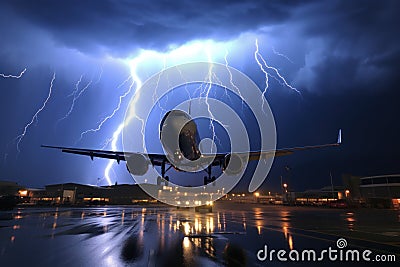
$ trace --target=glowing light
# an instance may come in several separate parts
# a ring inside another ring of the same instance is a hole
[[[28,192],[27,190],[20,190],[19,193],[20,196],[23,197],[27,196]]]
[[[45,108],[50,98],[52,93],[53,83],[56,77],[56,74],[55,71],[51,80],[50,85],[49,92],[47,97],[42,105],[33,116],[31,120],[24,128],[23,132],[19,135],[16,137],[17,143],[17,149],[18,153],[20,153],[20,149],[19,147],[22,140],[25,136],[29,127],[33,124],[34,121],[38,119],[38,116],[41,111]]]
[[[188,237],[184,237],[183,242],[184,249],[185,248],[189,248],[190,246],[190,241]]]
[[[189,235],[190,233],[190,226],[188,222],[185,222],[181,224],[184,226],[184,231],[185,235]]]
[[[23,69],[19,75],[8,74],[0,73],[0,77],[7,78],[11,78],[20,79],[26,71],[27,70],[25,67],[24,71]]]
[[[293,250],[293,242],[292,235],[289,235],[288,242],[288,243],[290,250]]]

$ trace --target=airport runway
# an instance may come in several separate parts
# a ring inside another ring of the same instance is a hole
[[[136,206],[118,206],[75,208],[68,207],[36,208],[18,208],[11,211],[0,211],[0,266],[288,266],[305,266],[322,264],[311,259],[300,260],[303,250],[315,250],[318,259],[322,250],[330,248],[337,250],[338,258],[340,250],[345,254],[347,250],[372,251],[369,256],[370,262],[360,260],[359,262],[330,260],[326,253],[322,259],[324,265],[335,266],[366,266],[397,266],[400,259],[400,211],[367,209],[349,210],[322,208],[274,206],[270,205],[228,203],[216,202],[213,213],[195,213],[193,209],[178,209],[162,205]],[[392,254],[397,262],[378,262],[374,259],[377,255],[388,260]],[[276,254],[278,250],[285,250],[286,261],[279,260]],[[268,251],[277,250],[270,258],[263,259],[266,245]],[[290,250],[299,251],[298,262],[293,252],[294,261],[288,257]],[[343,238],[347,244],[343,247],[338,247],[337,240]],[[260,254],[261,260],[256,255],[261,250]]]

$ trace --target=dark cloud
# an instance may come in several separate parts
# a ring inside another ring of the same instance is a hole
[[[399,6],[398,1],[387,1],[383,2],[369,1],[360,2],[356,1],[329,1],[315,4],[299,11],[295,16],[300,22],[303,17],[300,28],[302,38],[308,40],[308,46],[305,65],[300,70],[297,77],[299,84],[311,90],[320,92],[345,92],[349,89],[366,89],[375,83],[384,83],[397,77],[397,63],[400,55],[398,30],[395,25],[400,24],[400,19],[395,13]]]
[[[41,1],[37,2],[16,0],[3,2],[2,24],[12,21],[11,28],[2,28],[0,32],[4,39],[1,51],[9,50],[16,51],[20,45],[22,51],[17,56],[26,55],[28,50],[36,50],[23,58],[34,57],[46,50],[50,54],[44,57],[51,57],[51,48],[47,48],[50,44],[54,47],[72,49],[88,55],[101,56],[105,54],[121,57],[136,54],[138,49],[168,50],[171,45],[175,47],[196,39],[231,40],[246,32],[251,32],[268,35],[267,41],[273,39],[281,46],[291,44],[291,48],[302,63],[289,74],[298,86],[308,90],[321,92],[321,90],[341,92],[356,84],[359,88],[378,80],[376,76],[387,78],[396,74],[397,66],[391,62],[399,57],[399,35],[396,25],[400,25],[400,19],[395,13],[399,6],[398,1],[386,1],[382,3],[374,1],[312,1],[301,2],[281,1],[172,1]],[[12,53],[4,53],[8,58]]]
[[[256,30],[262,26],[280,24],[288,20],[299,3],[279,1],[161,1],[41,1],[37,2],[27,1],[8,1],[7,6],[18,16],[27,22],[47,31],[56,41],[64,45],[90,53],[97,52],[104,50],[111,54],[125,54],[137,48],[154,49],[165,49],[172,44],[180,45],[190,40],[208,38],[223,40],[234,38],[243,32]]]

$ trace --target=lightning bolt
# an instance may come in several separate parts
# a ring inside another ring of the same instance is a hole
[[[78,99],[87,89],[92,83],[92,80],[91,80],[87,83],[85,87],[84,87],[78,92],[79,88],[79,84],[81,83],[83,76],[84,75],[81,75],[75,86],[75,90],[68,96],[73,96],[73,99],[70,108],[64,117],[60,118],[57,122],[56,125],[69,116],[72,112],[75,106],[75,104]]]
[[[68,97],[74,96],[73,97],[73,98],[70,108],[64,117],[61,118],[57,121],[56,126],[63,120],[69,117],[69,116],[72,112],[75,106],[76,101],[80,98],[80,97],[88,88],[93,82],[93,77],[92,75],[92,79],[88,82],[86,86],[81,89],[79,92],[79,86],[82,81],[83,75],[81,75],[79,79],[75,85],[75,88],[72,93],[67,96]],[[100,69],[99,76],[97,80],[94,84],[98,84],[100,81],[102,77],[103,71],[103,67],[100,67]]]
[[[80,83],[81,83],[83,76],[82,74],[79,79],[75,85],[75,88],[73,92],[66,97],[70,97],[76,95],[77,91],[78,93]]]
[[[119,110],[121,106],[122,102],[122,101],[131,91],[131,89],[133,85],[133,80],[127,91],[123,94],[119,96],[119,101],[117,107],[111,112],[112,113],[101,120],[96,128],[93,128],[82,132],[80,136],[80,137],[76,143],[78,143],[83,139],[84,135],[88,134],[88,133],[92,132],[92,133],[100,131],[103,125],[109,120],[114,117],[114,116]],[[120,88],[130,80],[131,80],[131,76],[130,76],[120,84],[117,88]],[[105,146],[109,143],[107,143],[103,146]]]
[[[228,55],[228,51],[227,49],[224,57],[225,65],[230,77],[230,83],[232,86],[234,88],[241,99],[242,110],[243,112],[244,106],[244,99],[239,88],[234,84],[233,80],[233,76],[229,67],[229,64],[227,59]],[[225,92],[227,92],[227,89],[225,89]],[[228,93],[227,96],[229,97]]]
[[[134,59],[132,66],[131,67],[131,76],[128,78],[132,80],[132,82],[128,91],[130,92],[134,84],[136,84],[136,93],[141,93],[137,90],[139,90],[142,84],[142,83],[136,72],[137,63]],[[122,132],[125,126],[124,122],[123,122],[119,124],[117,128],[114,132],[112,136],[111,143],[111,150],[116,151],[117,149],[117,143]],[[111,159],[106,166],[105,170],[104,171],[104,176],[110,186],[112,184],[110,175],[110,171],[112,168],[115,161]],[[144,120],[140,118],[133,112],[130,114],[142,122],[142,127],[141,131],[143,139],[143,146],[145,145],[144,141],[144,126],[145,128]],[[120,98],[120,104],[121,102],[121,96]]]
[[[6,74],[0,73],[0,77],[7,78],[12,78],[19,79],[23,76],[27,69],[25,67],[25,69],[21,71],[19,75]]]
[[[225,127],[229,127],[227,125],[215,118],[214,114],[212,113],[211,108],[209,102],[208,102],[213,83],[213,77],[217,82],[219,81],[220,82],[217,76],[213,71],[213,66],[212,62],[213,62],[211,53],[208,48],[206,51],[207,57],[208,62],[210,63],[209,66],[207,77],[205,77],[204,83],[206,84],[206,88],[205,89],[200,95],[204,94],[205,96],[205,105],[206,103],[208,113],[211,118],[210,121],[209,128],[212,132],[212,141],[215,145],[215,141],[217,141],[218,142],[221,147],[222,143],[220,139],[216,134],[214,122],[216,122],[220,124]],[[213,146],[214,145],[210,144],[211,146],[210,153],[214,153],[213,150]],[[225,94],[227,94],[226,89],[225,87]]]
[[[45,108],[50,98],[52,93],[53,83],[56,77],[56,73],[54,72],[53,76],[50,83],[49,92],[47,97],[40,108],[39,108],[33,116],[31,120],[24,128],[23,132],[14,139],[17,141],[17,147],[18,155],[20,152],[20,147],[19,147],[22,140],[25,136],[29,127],[30,127],[36,119],[37,122],[39,113]]]
[[[276,51],[274,47],[272,47],[272,50],[274,54],[280,56],[284,58],[291,63],[294,64],[294,63],[289,57],[284,54],[280,53],[281,52]]]
[[[94,83],[97,84],[100,82],[100,81],[102,77],[104,70],[102,65],[100,68],[100,71],[99,76],[96,82]]]
[[[158,97],[157,91],[159,87],[159,82],[163,72],[166,69],[167,65],[167,59],[165,55],[163,57],[163,66],[161,70],[159,73],[158,77],[154,91],[152,98],[153,98],[153,103],[155,103],[156,102],[158,106],[161,110],[163,112],[160,112],[160,122],[162,118],[162,115],[166,113],[168,111],[161,105],[161,101],[157,101]],[[168,94],[165,95],[166,101],[167,103],[168,101]],[[186,86],[185,87],[186,89]]]
[[[300,91],[298,90],[294,87],[287,83],[286,79],[281,75],[277,68],[271,66],[266,63],[266,61],[260,53],[259,50],[258,41],[256,38],[255,43],[256,49],[254,53],[254,57],[261,71],[264,73],[265,77],[265,86],[263,91],[263,95],[265,94],[269,86],[269,76],[273,77],[276,80],[281,84],[287,87],[301,95]],[[266,99],[262,98],[262,109],[264,106],[265,100]],[[272,72],[272,73],[268,72],[268,70]]]
[[[215,144],[215,141],[217,137],[215,132],[215,128],[214,123],[215,118],[210,108],[210,106],[208,100],[210,91],[212,87],[212,77],[214,73],[213,72],[213,64],[210,64],[209,67],[208,75],[207,79],[206,79],[208,83],[207,84],[205,99],[205,102],[207,106],[208,112],[212,119],[210,121],[210,128],[212,131],[212,140]],[[207,51],[208,62],[212,63],[211,53]],[[213,153],[213,147],[211,144],[211,147],[210,152]]]

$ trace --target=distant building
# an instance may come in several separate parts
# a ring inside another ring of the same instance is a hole
[[[104,187],[106,195],[109,200],[109,204],[132,204],[141,202],[145,202],[154,201],[154,199],[147,194],[147,193],[143,191],[141,187],[138,185],[120,184],[122,185],[116,185]]]
[[[17,183],[8,181],[0,181],[0,210],[10,210],[14,208],[17,204],[19,198],[18,193],[21,188]]]
[[[0,196],[14,195],[18,195],[18,192],[21,188],[22,187],[15,182],[7,181],[0,181]]]
[[[399,208],[400,204],[400,174],[395,174],[393,175],[386,175],[363,177],[360,178],[360,191],[361,195],[366,201],[370,206],[377,207],[381,207],[388,208],[390,207]]]
[[[61,184],[46,185],[45,188],[46,194],[46,198],[41,200],[44,205],[47,201],[50,204],[84,204],[99,203],[105,204],[109,202],[108,194],[105,192],[107,189],[101,187],[89,185],[80,184],[76,183],[65,183]]]
[[[64,183],[62,184],[45,185],[45,189],[26,189],[23,191],[24,195],[28,200],[24,202],[29,202],[33,204],[52,205],[78,205],[115,204],[126,205],[141,202],[150,202],[155,200],[144,192],[139,185],[130,185],[126,184],[109,186],[98,186],[73,183]]]
[[[347,194],[345,188],[342,186],[327,186],[320,189],[316,189],[308,190],[301,192],[289,192],[284,195],[284,201],[295,204],[307,205],[311,205],[326,204],[333,201],[346,198]]]

